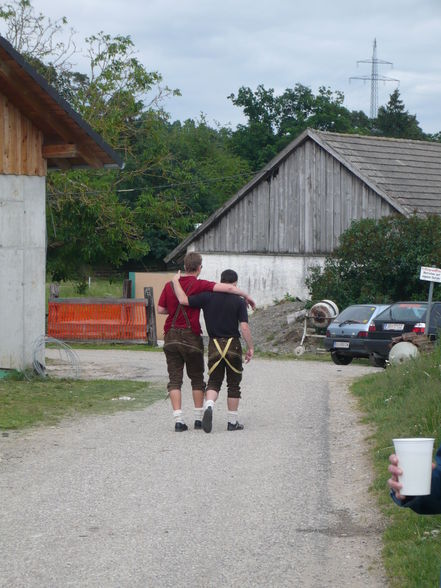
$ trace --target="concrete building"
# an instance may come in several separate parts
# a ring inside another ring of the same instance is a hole
[[[45,334],[45,277],[46,249],[45,180],[47,170],[81,167],[101,168],[105,166],[118,167],[122,165],[120,158],[28,63],[4,38],[0,37],[0,368],[22,370],[33,365],[33,346],[36,340]]]
[[[178,264],[187,251],[196,250],[203,254],[203,278],[219,280],[222,269],[231,268],[238,271],[241,287],[253,294],[259,305],[273,304],[274,299],[281,299],[286,293],[303,298],[308,298],[305,278],[311,265],[321,265],[338,244],[340,235],[356,220],[367,218],[378,218],[394,214],[441,214],[441,143],[328,133],[308,129],[291,143],[245,186],[211,216],[164,259],[168,263]]]

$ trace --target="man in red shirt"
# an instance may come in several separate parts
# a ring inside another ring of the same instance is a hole
[[[191,381],[195,411],[195,429],[202,429],[202,420],[204,389],[204,365],[202,333],[199,321],[200,308],[181,307],[174,292],[172,281],[165,285],[158,302],[158,314],[168,314],[164,328],[164,349],[169,377],[168,390],[175,420],[175,431],[180,432],[189,429],[183,420],[182,409],[181,388],[183,380],[183,369],[185,364],[187,374]],[[189,252],[184,259],[184,267],[186,275],[180,278],[180,283],[187,296],[206,291],[224,292],[243,296],[251,307],[255,308],[255,303],[247,294],[231,284],[219,283],[198,279],[202,266],[202,256],[196,252]]]

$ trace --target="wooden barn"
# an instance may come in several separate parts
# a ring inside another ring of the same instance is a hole
[[[37,339],[45,334],[45,275],[46,253],[45,178],[48,169],[68,169],[78,167],[101,168],[105,166],[120,167],[122,163],[119,157],[68,104],[23,58],[4,38],[0,37],[0,368],[23,370],[33,364],[33,347]]]
[[[352,221],[364,218],[378,218],[394,214],[441,214],[441,143],[428,142],[321,132],[308,129],[291,143],[246,185],[210,217],[165,258],[166,263],[179,263],[186,251],[195,250],[203,254],[203,278],[218,280],[223,269],[234,268],[239,274],[240,286],[254,295],[259,305],[271,304],[274,299],[281,299],[286,293],[307,299],[308,293],[304,280],[311,265],[323,264],[325,258],[338,245],[340,235],[350,226]]]

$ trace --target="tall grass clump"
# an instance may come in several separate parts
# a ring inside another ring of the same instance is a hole
[[[426,354],[397,366],[390,366],[383,372],[366,377],[354,383],[352,390],[358,398],[366,422],[373,426],[372,445],[376,476],[373,489],[388,520],[387,528],[384,534],[384,562],[392,587],[417,588],[439,586],[441,566],[441,516],[419,516],[409,509],[397,507],[390,498],[387,484],[389,456],[394,451],[392,439],[396,437],[435,437],[435,449],[441,444],[441,347],[439,344],[431,354]]]

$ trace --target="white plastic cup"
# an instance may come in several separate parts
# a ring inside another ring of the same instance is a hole
[[[431,491],[432,463],[432,458],[434,438],[404,438],[402,439],[393,439],[396,454],[399,462],[399,466],[404,473],[398,478],[403,488],[398,492],[405,496],[418,496],[429,495]]]

